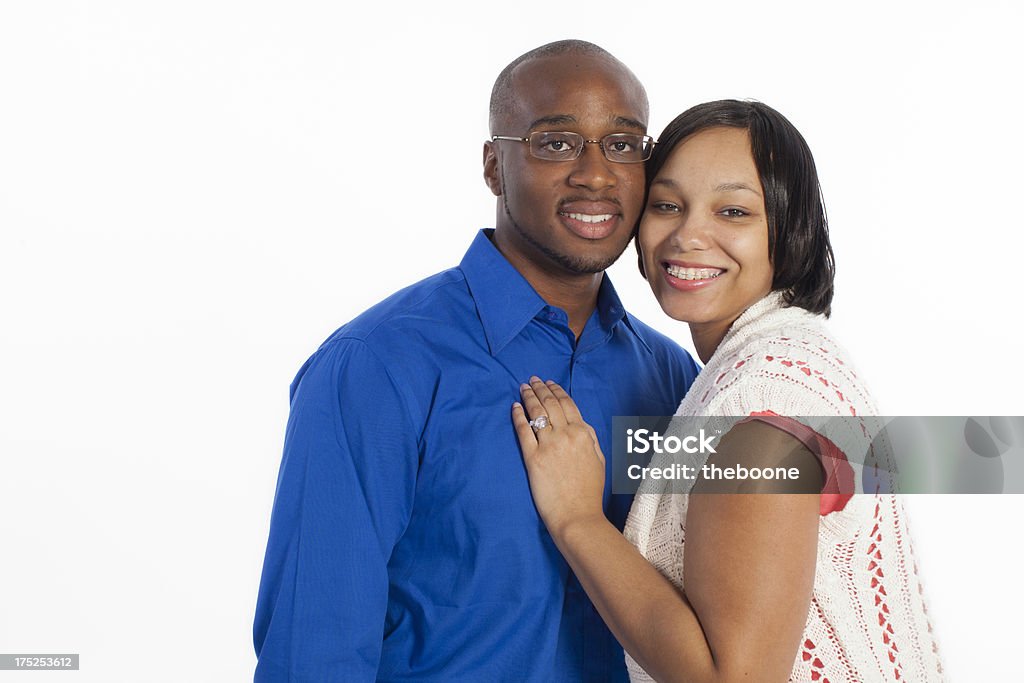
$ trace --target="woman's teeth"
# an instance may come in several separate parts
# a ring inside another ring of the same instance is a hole
[[[713,279],[725,272],[721,269],[705,268],[685,268],[673,265],[668,265],[666,269],[669,274],[674,277],[683,280],[696,280]]]

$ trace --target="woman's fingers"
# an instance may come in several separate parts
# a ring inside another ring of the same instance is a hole
[[[557,399],[566,419],[567,423],[583,423],[584,421],[574,401],[561,386],[550,380],[544,383],[553,396]]]
[[[516,434],[522,449],[531,491],[538,512],[554,536],[575,519],[601,515],[605,476],[605,466],[593,429],[579,418],[579,411],[564,391],[554,383],[546,384],[537,377],[531,377],[530,383],[521,386],[522,403],[513,404],[512,417]],[[566,409],[572,417],[573,422],[567,422]]]
[[[525,401],[531,392],[540,404],[541,414],[547,415],[552,425],[559,426],[566,424],[586,424],[575,402],[561,386],[552,380],[544,381],[535,376],[530,379],[530,385],[524,385],[522,392]],[[531,410],[532,401],[527,407],[527,411],[531,419],[536,419],[537,415]],[[525,390],[527,386],[531,391]]]
[[[594,429],[588,423],[583,423],[587,430],[591,438],[595,452],[602,465],[605,463],[605,458],[601,449],[597,435]]]
[[[520,386],[525,412],[521,407],[518,414],[522,417],[522,422],[516,421],[515,425],[521,444],[526,436],[532,436],[529,442],[535,445],[545,438],[541,433],[551,433],[549,429],[570,427],[581,429],[589,436],[595,454],[603,464],[605,460],[595,431],[583,418],[576,404],[560,385],[550,380],[545,382],[533,375],[529,383]],[[514,421],[517,414],[514,407]],[[531,429],[529,433],[520,430]],[[537,427],[538,420],[543,426]],[[554,443],[545,440],[544,443]],[[565,435],[564,431],[558,433]]]
[[[565,426],[566,420],[561,404],[548,387],[538,378],[533,376],[528,384],[521,385],[521,394],[527,414],[531,420],[536,420],[542,416],[546,416],[549,426],[556,428]],[[543,431],[546,427],[537,431]]]
[[[533,429],[530,425],[524,409],[520,403],[516,402],[512,408],[512,418],[517,438],[523,451],[525,457],[529,457],[533,455],[537,448],[537,439]]]

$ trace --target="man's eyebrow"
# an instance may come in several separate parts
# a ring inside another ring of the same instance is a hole
[[[531,122],[528,130],[534,130],[539,127],[544,126],[571,126],[577,124],[578,120],[575,116],[568,114],[556,114],[542,117]],[[628,117],[618,116],[613,118],[613,127],[634,129],[642,132],[646,131],[646,125],[639,121]]]
[[[631,118],[619,116],[614,118],[615,127],[623,127],[632,128],[645,133],[647,126],[643,123]]]
[[[576,124],[577,120],[574,116],[566,114],[561,114],[557,115],[551,115],[542,117],[533,121],[529,126],[530,131],[542,126],[551,126],[572,124]]]

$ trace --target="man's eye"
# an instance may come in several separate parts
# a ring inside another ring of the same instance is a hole
[[[559,136],[543,136],[538,142],[538,147],[543,150],[550,152],[560,153],[571,152],[574,148],[574,141],[567,137]]]
[[[612,151],[619,153],[627,153],[632,152],[634,148],[633,145],[625,141],[617,140],[612,143],[610,147]]]

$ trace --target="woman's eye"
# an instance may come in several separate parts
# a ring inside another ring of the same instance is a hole
[[[743,217],[748,215],[747,211],[737,208],[728,208],[721,211],[720,214],[730,218],[737,217]]]
[[[667,212],[675,212],[679,210],[678,206],[670,202],[659,201],[655,201],[650,204],[652,208],[658,211]]]

